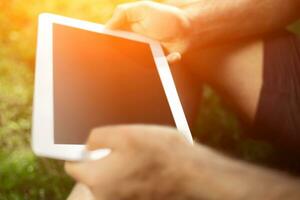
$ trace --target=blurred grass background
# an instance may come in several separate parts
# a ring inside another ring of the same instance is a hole
[[[0,200],[36,199],[43,200],[65,199],[74,184],[72,180],[64,174],[62,162],[35,157],[31,151],[30,142],[31,116],[33,84],[35,51],[36,43],[37,17],[40,12],[50,12],[81,19],[103,23],[110,17],[116,4],[126,2],[119,0],[27,0],[10,0],[8,1],[0,1]],[[264,163],[268,161],[275,151],[269,144],[252,140],[241,135],[242,127],[231,112],[223,108],[220,98],[209,88],[205,86],[202,104],[196,129],[199,138],[207,144],[247,160]],[[292,27],[293,31],[299,29],[299,25]]]

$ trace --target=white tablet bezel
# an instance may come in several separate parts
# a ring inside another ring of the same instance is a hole
[[[137,41],[149,44],[152,51],[155,62],[172,113],[177,128],[189,142],[193,143],[193,140],[175,85],[170,69],[162,48],[158,42],[137,34],[121,31],[115,31],[106,29],[103,25],[99,24],[70,18],[52,14],[44,13],[39,15],[37,48],[36,59],[35,82],[33,112],[32,145],[34,151],[36,155],[65,160],[72,160],[76,161],[84,159],[86,154],[85,149],[85,145],[54,144],[54,126],[53,87],[53,56],[52,47],[53,23],[81,29],[94,32],[111,35],[123,38]],[[108,151],[98,151],[99,157],[107,155]]]

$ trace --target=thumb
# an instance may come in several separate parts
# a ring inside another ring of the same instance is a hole
[[[182,57],[180,53],[178,52],[173,52],[167,55],[167,61],[171,64],[175,63],[180,61]]]

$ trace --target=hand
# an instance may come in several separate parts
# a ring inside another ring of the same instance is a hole
[[[65,170],[79,182],[88,185],[96,199],[106,200],[117,199],[176,199],[179,197],[180,185],[186,178],[185,172],[188,165],[188,160],[186,160],[186,156],[191,154],[192,147],[175,129],[156,126],[120,126],[95,129],[90,136],[87,143],[87,148],[91,150],[102,148],[108,148],[112,149],[112,153],[106,158],[96,161],[90,161],[79,163],[66,163]]]
[[[176,61],[181,58],[181,54],[185,52],[189,45],[190,26],[190,22],[188,18],[182,10],[176,7],[172,6],[149,1],[142,1],[138,2],[130,3],[120,5],[117,7],[111,19],[107,23],[107,27],[111,29],[121,29],[130,30],[136,33],[141,34],[156,40],[160,41],[169,53],[168,58],[169,61],[172,62]]]
[[[293,200],[299,199],[300,192],[300,182],[277,172],[251,165],[228,158],[200,145],[193,146],[186,142],[183,138],[175,129],[156,126],[145,126],[132,125],[130,126],[119,126],[102,128],[94,130],[88,140],[87,144],[87,148],[91,150],[102,148],[108,148],[112,149],[112,153],[106,158],[96,161],[88,161],[80,163],[66,163],[65,167],[67,172],[79,182],[87,185],[90,189],[95,199],[104,200],[124,200],[128,199],[141,200],[151,200],[155,199],[164,200],[209,199],[221,200],[226,199],[236,200],[253,199],[261,200],[266,199],[286,199]]]

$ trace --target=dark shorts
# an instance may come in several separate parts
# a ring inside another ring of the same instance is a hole
[[[264,59],[263,84],[256,116],[255,123],[256,132],[261,136],[277,145],[284,150],[286,150],[297,153],[300,153],[300,41],[299,37],[287,32],[281,32],[265,39],[264,48]]]

